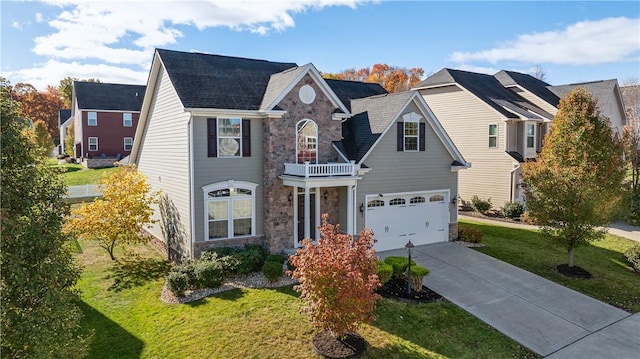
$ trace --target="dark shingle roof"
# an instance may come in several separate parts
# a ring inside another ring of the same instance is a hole
[[[211,108],[249,110],[258,110],[263,100],[271,75],[296,67],[296,63],[282,63],[251,59],[198,53],[190,53],[159,49],[157,51],[177,93],[185,108]]]
[[[527,90],[551,105],[557,107],[559,103],[559,97],[551,91],[549,89],[549,84],[530,75],[512,71],[503,70],[493,75],[504,87],[518,85]]]
[[[260,107],[261,110],[266,110],[268,106],[272,104],[272,103],[293,81],[303,70],[304,72],[305,67],[296,67],[271,75],[263,97],[261,106]]]
[[[360,162],[364,156],[375,143],[389,125],[403,108],[415,92],[411,91],[380,95],[351,100],[351,110],[355,115],[343,123],[342,130],[343,140],[334,142],[337,143],[336,147],[343,152],[348,159]]]
[[[584,88],[591,93],[593,97],[597,102],[599,104],[605,104],[611,101],[611,97],[614,96],[614,90],[618,83],[616,79],[606,80],[571,84],[556,86],[550,86],[547,88],[559,97],[563,97],[572,90],[578,88]]]
[[[378,95],[385,94],[388,92],[378,83],[373,83],[353,81],[330,79],[325,79],[326,82],[343,104],[351,111],[351,100]]]
[[[145,92],[145,86],[139,85],[112,84],[106,83],[90,82],[74,81],[74,87],[75,95],[79,109],[105,110],[126,111],[140,111]]]
[[[67,109],[63,109],[59,110],[59,126],[63,124],[65,122],[71,117],[71,110]]]
[[[517,113],[532,111],[541,114],[550,119],[552,115],[541,109],[520,96],[504,87],[494,76],[471,72],[444,68],[435,74],[419,83],[415,88],[434,86],[453,83],[457,83],[466,89],[507,118],[516,118],[520,117],[512,112],[514,106],[521,109]],[[511,112],[504,108],[504,103],[510,103]]]

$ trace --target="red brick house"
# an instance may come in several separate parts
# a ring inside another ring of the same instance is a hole
[[[71,117],[73,118],[75,143],[74,150],[75,157],[82,158],[82,162],[88,167],[102,167],[130,154],[145,90],[145,86],[76,81],[73,86],[72,107]],[[99,159],[105,159],[104,163],[100,163]]]

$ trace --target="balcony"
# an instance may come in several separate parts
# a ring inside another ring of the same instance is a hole
[[[284,174],[287,175],[297,176],[306,178],[321,177],[346,176],[356,176],[358,167],[353,160],[349,163],[339,163],[317,164],[313,164],[306,162],[303,164],[285,163],[285,169]]]

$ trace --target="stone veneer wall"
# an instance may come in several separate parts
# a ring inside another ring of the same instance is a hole
[[[264,214],[265,240],[271,253],[280,253],[286,248],[293,247],[293,225],[293,203],[288,201],[289,194],[297,195],[291,192],[294,188],[282,185],[282,181],[279,177],[284,171],[284,163],[295,163],[296,151],[296,124],[303,119],[310,119],[316,122],[318,129],[318,163],[337,162],[338,155],[331,143],[336,140],[341,139],[341,122],[332,120],[332,114],[336,107],[310,76],[306,75],[282,100],[277,106],[288,112],[281,118],[270,118],[263,121],[264,139]],[[308,105],[300,101],[298,94],[300,88],[307,83],[316,91],[316,97],[313,103]],[[321,210],[334,214],[337,220],[338,205],[334,210],[327,210],[327,203],[337,203],[337,200],[325,201],[322,197],[324,188],[321,193]],[[329,192],[337,197],[337,193],[328,188]]]
[[[96,158],[92,159],[84,158],[83,157],[82,162],[83,167],[88,168],[99,168],[114,167],[114,163],[118,160],[115,158]]]
[[[200,258],[201,253],[207,250],[215,248],[226,247],[241,247],[247,243],[254,244],[265,245],[265,240],[264,236],[256,236],[252,237],[234,238],[230,239],[220,240],[203,241],[194,243],[194,258]]]
[[[449,241],[456,241],[458,238],[458,222],[453,222],[455,223],[449,223]]]

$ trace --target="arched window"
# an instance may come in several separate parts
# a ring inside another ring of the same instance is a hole
[[[434,195],[429,198],[430,203],[431,202],[440,202],[444,201],[444,196],[440,195]]]
[[[255,190],[258,185],[253,183],[229,180],[224,182],[215,183],[202,187],[204,194],[204,214],[206,219],[205,234],[205,240],[210,240],[231,238],[255,235]]]
[[[383,200],[379,200],[375,199],[377,200],[372,200],[367,203],[367,207],[381,207],[385,205],[384,201]]]
[[[419,196],[409,199],[411,204],[421,203],[425,203],[426,201],[425,197]]]
[[[297,126],[296,139],[297,146],[296,151],[296,159],[297,163],[303,163],[307,161],[316,165],[317,161],[318,129],[317,124],[313,121],[309,119],[305,119],[298,122]]]
[[[401,198],[395,198],[391,200],[390,203],[391,206],[398,205],[405,205],[406,202],[405,199]]]

